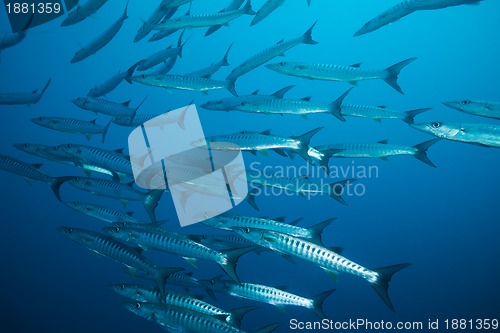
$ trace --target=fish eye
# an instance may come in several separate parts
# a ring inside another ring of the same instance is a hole
[[[67,231],[67,233],[72,233],[73,231],[73,229],[72,228],[68,228]]]
[[[438,122],[434,122],[430,125],[434,128],[439,128],[441,125],[442,124]]]
[[[120,232],[120,228],[118,227],[117,226],[114,230],[116,231],[114,232]]]
[[[461,104],[466,105],[470,104],[470,101],[468,100],[463,100],[461,103]]]
[[[213,286],[215,284],[215,280],[211,279],[213,280],[210,280],[210,282]]]
[[[39,120],[43,120],[45,118],[43,117],[39,117]]]
[[[80,178],[79,177],[75,177],[74,180],[75,181],[79,181]]]
[[[245,228],[244,231],[246,233],[250,233],[250,228]]]
[[[141,304],[140,303],[136,303],[135,306],[138,310],[139,309],[141,308]]]
[[[124,286],[123,284],[118,287],[122,290],[126,289],[125,288],[125,284]]]
[[[29,144],[26,143],[25,145],[24,143],[24,147],[29,147]]]

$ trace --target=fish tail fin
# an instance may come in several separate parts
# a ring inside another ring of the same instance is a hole
[[[49,79],[45,85],[40,92],[38,99],[39,100],[40,100],[45,92],[49,86],[51,82],[51,78],[49,78]]]
[[[148,214],[148,215],[153,223],[156,224],[156,220],[155,211],[156,207],[157,207],[163,193],[163,190],[151,190],[147,195],[145,200],[143,204]]]
[[[69,177],[56,177],[51,180],[50,184],[51,188],[54,193],[54,194],[59,201],[62,201],[60,195],[60,188],[62,184],[70,180],[76,178],[72,176],[67,176]]]
[[[102,143],[104,144],[107,133],[110,126],[112,122],[112,120],[108,122],[104,127],[102,133]]]
[[[431,110],[433,108],[419,108],[421,109],[410,110],[405,112],[405,117],[401,119],[406,123],[410,125],[414,123],[414,118],[418,115],[424,112]]]
[[[334,217],[328,219],[313,226],[309,228],[308,229],[313,237],[313,241],[314,241],[318,244],[323,245],[323,243],[321,239],[323,230],[335,220],[338,218]]]
[[[323,305],[325,301],[332,293],[336,291],[336,289],[332,289],[325,292],[321,293],[317,295],[312,298],[314,307],[312,311],[322,319],[327,318],[323,310]]]
[[[140,64],[142,61],[142,59],[131,66],[127,71],[127,76],[124,78],[127,83],[132,84],[132,82],[131,78],[133,75],[136,69]]]
[[[160,276],[157,280],[158,289],[160,293],[161,299],[161,303],[165,303],[166,295],[165,285],[167,280],[170,275],[180,271],[184,270],[184,268],[178,267],[169,268],[171,267],[167,268],[161,268],[160,271]]]
[[[241,328],[241,322],[244,316],[245,315],[249,312],[257,308],[258,307],[250,306],[245,306],[247,307],[243,307],[232,309],[230,312],[230,314],[227,319],[227,322],[233,326],[237,328]]]
[[[241,284],[236,272],[236,266],[238,261],[241,256],[255,249],[252,245],[251,247],[245,247],[222,251],[224,255],[222,259],[218,264],[231,279],[236,283]]]
[[[414,155],[414,157],[427,164],[433,167],[437,166],[428,158],[427,153],[428,148],[437,142],[441,140],[440,138],[436,138],[436,139],[429,140],[416,145],[414,147],[416,151]]]
[[[329,174],[329,162],[332,157],[332,156],[341,151],[343,150],[341,149],[331,149],[329,150],[321,151],[321,152],[323,155],[324,156],[319,159],[318,158],[318,163],[323,169],[326,174]]]
[[[314,28],[317,23],[317,20],[303,35],[302,43],[307,44],[318,44],[318,42],[312,39],[312,32]]]
[[[276,330],[276,329],[280,327],[280,325],[279,323],[276,323],[268,325],[264,327],[263,327],[253,333],[271,333]]]
[[[331,114],[340,120],[344,122],[346,121],[346,120],[342,114],[341,111],[342,104],[345,98],[350,92],[353,88],[350,88],[330,104],[329,110]]]
[[[372,270],[379,274],[378,278],[376,282],[372,283],[373,288],[381,298],[391,311],[396,312],[391,301],[388,294],[389,283],[393,275],[397,272],[411,265],[411,264],[407,263],[399,264],[380,268]]]
[[[135,108],[130,117],[130,124],[132,124],[138,110],[143,104],[146,100],[148,96],[146,96],[139,105]]]
[[[404,93],[399,85],[397,81],[401,70],[408,65],[417,59],[417,58],[413,57],[415,58],[409,58],[385,69],[386,75],[384,79],[384,81],[396,90],[402,94],[404,94]]]
[[[228,76],[226,79],[227,84],[226,88],[229,92],[235,96],[238,96],[238,92],[237,94],[235,87],[235,84],[237,77]]]
[[[223,25],[217,25],[213,26],[210,26],[205,33],[205,37],[209,36],[219,30],[222,26]]]
[[[247,194],[246,200],[254,209],[258,211],[260,210],[256,203],[255,199],[256,195],[259,190],[260,189],[256,188],[252,190]]]
[[[308,162],[311,162],[311,158],[308,154],[309,146],[311,138],[316,134],[322,129],[325,127],[320,127],[310,131],[299,136],[292,136],[292,139],[298,140],[300,142],[299,147],[300,148],[294,151],[298,154]]]
[[[256,15],[256,13],[252,8],[251,4],[251,0],[249,0],[245,3],[244,8],[244,14],[249,15]]]
[[[223,67],[224,66],[229,66],[228,57],[230,51],[233,45],[233,43],[231,43],[231,44],[228,48],[223,58],[221,63]]]
[[[342,196],[343,191],[346,186],[355,181],[357,180],[355,179],[346,179],[348,180],[344,180],[330,184],[328,185],[330,189],[329,195],[333,198],[339,202],[344,205],[348,205],[347,204]]]
[[[187,39],[185,40],[187,41],[182,42],[182,40],[185,30],[183,30],[179,37],[178,43],[177,46],[179,49],[178,55],[181,59],[183,55],[183,49],[187,42],[188,42],[189,38]]]
[[[307,4],[309,8],[310,7],[311,1],[312,0],[307,0]]]
[[[129,1],[127,0],[126,7],[125,5],[124,11],[122,15],[122,17],[126,18],[124,19],[128,18],[127,12],[129,3]]]

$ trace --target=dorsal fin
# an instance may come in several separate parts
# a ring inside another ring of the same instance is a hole
[[[258,95],[259,91],[259,89],[258,89],[254,91],[251,95]]]
[[[282,39],[275,44],[277,45],[284,42],[286,40]]]
[[[266,135],[270,135],[271,133],[271,129],[267,129],[267,130],[260,132],[260,134]]]
[[[129,100],[124,102],[121,104],[128,107],[130,105],[131,101],[131,100]]]
[[[129,211],[124,213],[129,216],[133,216],[134,215],[134,211]]]
[[[376,143],[383,144],[388,144],[388,140],[386,139],[382,140],[381,140]]]
[[[360,62],[361,63],[356,63],[351,65],[350,67],[359,68],[361,67],[362,63]]]
[[[94,119],[90,121],[91,123],[96,124],[96,120],[98,119]]]
[[[312,96],[307,96],[302,98],[299,100],[306,101],[311,101]]]
[[[37,169],[39,169],[44,165],[39,163],[38,163],[36,164],[32,164],[33,167]]]
[[[381,105],[383,106],[378,106],[378,108],[382,108],[383,109],[387,108],[387,106],[385,106]]]
[[[120,148],[115,150],[113,151],[120,154],[123,154],[124,148]]]

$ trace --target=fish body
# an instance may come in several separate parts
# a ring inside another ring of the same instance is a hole
[[[66,18],[62,21],[61,26],[67,26],[75,24],[82,21],[93,14],[105,4],[108,0],[88,0],[77,4],[75,8],[69,12]]]
[[[121,17],[100,35],[92,41],[87,45],[83,47],[75,53],[74,57],[71,59],[71,63],[79,62],[94,54],[105,46],[114,38],[121,28],[124,21],[128,18],[127,13],[127,7],[126,7]]]
[[[382,27],[392,23],[418,10],[432,10],[467,4],[470,5],[474,5],[479,4],[481,0],[405,0],[390,8],[366,23],[353,36],[360,36],[372,32],[381,28]]]
[[[227,83],[228,82],[199,77],[178,75],[163,74],[165,75],[154,75],[144,74],[142,75],[132,77],[133,81],[144,84],[144,85],[160,87],[171,89],[206,92],[210,90],[227,89]]]
[[[121,200],[124,206],[129,201],[138,201],[142,202],[149,216],[154,223],[156,219],[154,211],[157,206],[163,192],[162,190],[153,190],[147,193],[136,190],[132,187],[132,183],[128,184],[124,184],[98,178],[84,177],[76,177],[68,181],[68,183],[77,188],[95,195]]]
[[[0,52],[6,49],[16,45],[20,43],[23,39],[24,40],[27,34],[26,31],[18,31],[20,32],[12,33],[5,33],[0,39]]]
[[[207,27],[221,25],[227,25],[231,21],[245,14],[248,15],[254,15],[255,13],[251,7],[251,0],[248,0],[242,8],[232,11],[224,11],[217,13],[211,14],[191,15],[187,15],[172,19],[170,19],[153,27],[154,30],[177,30],[201,27]]]
[[[170,7],[171,0],[162,0],[158,6],[148,19],[148,20],[144,21],[142,25],[137,32],[136,36],[134,38],[134,43],[138,42],[147,36],[151,32],[153,27],[157,24],[165,17],[169,18],[174,15],[178,7]]]
[[[252,103],[257,102],[262,100],[266,100],[276,98],[284,98],[284,95],[293,88],[296,86],[292,85],[281,89],[270,95],[262,95],[258,93],[258,90],[249,95],[236,96],[222,99],[216,100],[207,101],[206,103],[201,105],[201,107],[209,110],[224,111],[228,111],[233,110],[237,107],[243,103]]]
[[[387,293],[388,284],[393,274],[398,271],[410,265],[408,264],[401,264],[373,270],[368,269],[344,257],[337,253],[319,245],[291,236],[277,232],[258,229],[244,228],[234,228],[236,232],[259,245],[269,248],[278,253],[293,256],[312,263],[333,274],[340,273],[345,273],[359,277],[369,282],[385,303],[394,312],[394,308]]]
[[[384,106],[352,105],[354,104],[341,104],[341,114],[345,116],[367,118],[373,119],[379,121],[382,119],[398,119],[403,121],[408,124],[413,123],[415,116],[426,111],[430,110],[432,108],[424,108],[418,109],[402,112],[390,109]]]
[[[224,8],[224,11],[234,11],[240,8],[243,4],[245,0],[232,0],[227,7]],[[208,28],[205,34],[205,37],[209,36],[219,30],[224,25],[213,25]]]
[[[267,68],[282,74],[316,80],[338,81],[347,82],[351,84],[356,85],[358,81],[380,79],[384,81],[400,93],[404,94],[397,81],[401,70],[418,58],[409,58],[394,65],[382,70],[378,70],[361,68],[358,64],[351,66],[345,66],[325,64],[320,64],[297,62],[284,62],[266,65]]]
[[[232,70],[226,79],[228,82],[228,89],[233,95],[237,96],[235,88],[235,83],[238,78],[243,75],[264,64],[274,58],[278,56],[284,55],[285,52],[300,44],[317,44],[317,42],[312,39],[312,32],[316,24],[315,22],[304,34],[296,38],[287,41],[283,40],[272,46],[263,50],[260,52],[254,55]]]
[[[118,73],[108,79],[97,86],[91,89],[87,95],[88,97],[97,98],[105,95],[112,91],[124,80],[128,82],[128,83],[132,83],[131,78],[135,70],[139,64],[139,62],[130,67],[128,70]]]
[[[433,122],[429,123],[419,123],[411,125],[415,129],[431,134],[440,138],[474,144],[487,147],[495,147],[500,148],[500,126],[496,125],[480,124],[454,123]]]
[[[26,143],[21,144],[16,144],[12,145],[17,149],[32,155],[44,158],[51,161],[55,161],[59,163],[73,165],[74,158],[61,152],[56,151],[53,154],[52,148],[54,147],[47,145],[42,144]]]
[[[122,103],[118,103],[107,100],[101,99],[97,99],[89,97],[79,97],[72,100],[73,103],[82,109],[91,111],[102,114],[108,115],[114,117],[134,117],[138,109],[144,101],[140,104],[134,109],[129,107],[131,100]]]
[[[242,131],[233,134],[208,137],[205,139],[210,143],[209,145],[211,149],[220,150],[234,150],[236,144],[238,150],[249,151],[274,150],[282,154],[282,150],[284,150],[298,154],[307,161],[310,161],[310,157],[307,154],[308,146],[312,137],[324,127],[320,127],[299,136],[284,137],[273,135],[271,134],[270,130],[259,132]]]
[[[59,194],[60,187],[63,183],[69,180],[73,179],[73,177],[52,177],[47,175],[40,170],[42,164],[29,164],[11,157],[4,155],[0,154],[0,169],[23,177],[29,181],[37,181],[44,182],[49,184],[57,199],[61,202],[60,192]]]
[[[0,105],[18,105],[23,104],[27,105],[34,104],[38,103],[47,89],[50,84],[51,80],[50,78],[41,91],[35,90],[31,92],[22,92],[4,93],[0,93]]]
[[[185,236],[166,231],[164,229],[140,226],[129,226],[125,227],[111,227],[105,229],[109,234],[118,239],[129,242],[131,241],[142,247],[149,248],[153,248],[173,254],[177,254],[194,262],[191,258],[208,260],[216,262],[228,275],[237,282],[240,282],[235,271],[236,263],[240,256],[252,249],[247,248],[232,250],[227,252],[223,252],[211,249],[206,246],[191,240]]]
[[[133,212],[124,213],[112,210],[106,207],[84,202],[65,202],[66,206],[76,211],[93,218],[109,223],[141,223],[141,221],[133,217]]]
[[[149,69],[161,63],[166,62],[168,58],[175,57],[182,57],[182,51],[185,43],[182,43],[183,33],[181,33],[178,40],[177,47],[172,48],[171,46],[167,47],[167,48],[157,52],[146,58],[139,61],[138,64],[137,70],[144,71]]]
[[[96,120],[90,121],[86,121],[78,119],[73,118],[57,117],[38,117],[36,118],[32,118],[31,121],[41,126],[63,132],[78,134],[83,135],[89,140],[92,135],[100,134],[102,137],[102,142],[103,144],[109,127],[109,123],[103,126],[96,123]]]
[[[471,100],[461,100],[463,101],[458,101],[444,102],[443,104],[447,106],[456,110],[461,111],[473,115],[497,119],[500,119],[500,102],[475,101]]]
[[[187,74],[189,76],[195,76],[200,77],[209,78],[215,73],[222,67],[229,66],[228,60],[228,56],[229,52],[231,49],[233,44],[231,44],[227,50],[225,54],[221,60],[199,70],[194,71]]]
[[[84,246],[94,253],[101,255],[129,267],[148,273],[151,278],[155,280],[163,298],[165,294],[165,282],[169,275],[183,269],[181,268],[170,268],[162,269],[141,254],[140,249],[134,248],[103,234],[88,230],[69,227],[59,227],[58,230],[72,240]]]
[[[427,156],[427,149],[441,139],[433,139],[414,146],[404,146],[388,144],[386,140],[381,141],[377,143],[361,143],[328,145],[315,147],[318,151],[324,152],[325,156],[322,160],[327,160],[332,157],[347,158],[376,158],[385,159],[390,156],[407,155],[413,156],[423,162],[433,167],[437,167],[429,159]],[[328,165],[328,161],[319,164],[323,166]]]
[[[267,0],[258,11],[253,19],[251,23],[251,26],[255,25],[260,22],[266,18],[286,1],[284,0]]]

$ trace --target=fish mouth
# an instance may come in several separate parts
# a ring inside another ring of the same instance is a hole
[[[442,102],[442,104],[450,108],[457,110],[461,110],[458,106],[456,102]]]

